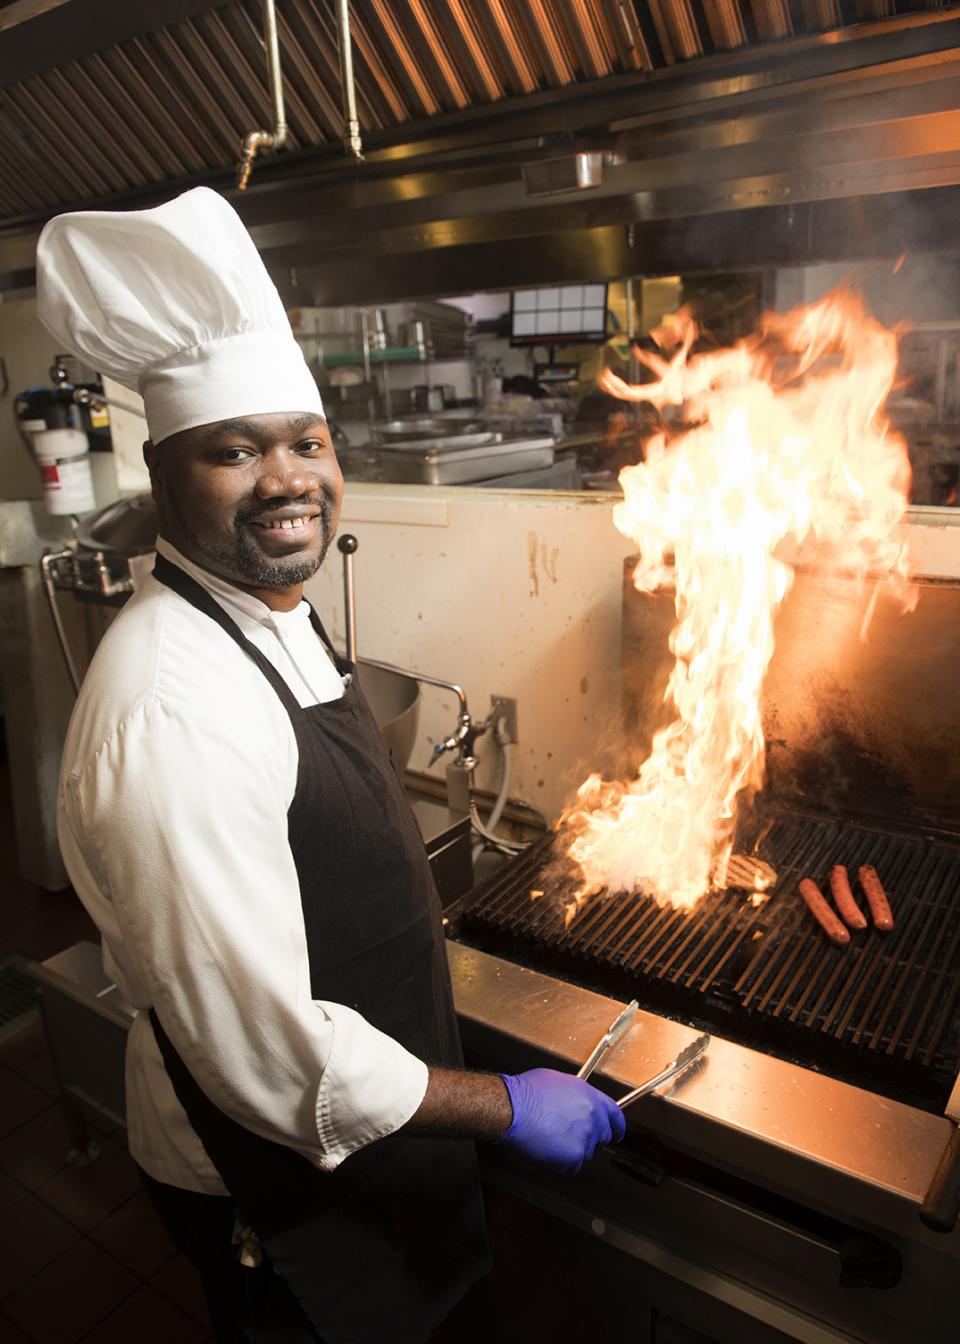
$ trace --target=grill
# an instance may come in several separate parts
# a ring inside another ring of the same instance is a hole
[[[900,834],[833,818],[778,812],[753,823],[762,839],[756,853],[778,871],[778,881],[770,898],[755,907],[749,893],[734,888],[709,894],[691,914],[663,906],[640,893],[605,894],[588,903],[566,926],[566,908],[577,882],[573,872],[555,853],[551,835],[466,897],[455,917],[460,940],[606,993],[638,998],[643,1006],[736,1040],[936,1112],[942,1110],[960,1066],[957,1002],[960,991],[960,848],[950,837]],[[869,928],[844,949],[830,944],[809,915],[796,887],[806,875],[823,884],[833,863],[875,865],[891,898],[897,925],[888,936]],[[531,900],[531,889],[545,894]]]

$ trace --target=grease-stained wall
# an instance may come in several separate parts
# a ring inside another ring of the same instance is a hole
[[[462,683],[475,716],[484,716],[494,693],[518,700],[518,744],[511,793],[553,819],[596,760],[596,743],[621,703],[622,562],[633,546],[614,529],[610,497],[347,484],[340,531],[353,532],[361,542],[356,558],[358,644],[359,654]],[[410,768],[425,770],[432,745],[456,726],[456,699],[445,691],[424,687],[420,736]],[[307,594],[342,647],[344,632],[340,555],[332,549],[323,569],[307,584]],[[480,787],[496,788],[498,762],[496,748],[481,741]],[[432,773],[443,779],[443,762]]]
[[[352,531],[361,542],[356,561],[359,653],[464,684],[473,714],[486,714],[492,694],[513,696],[518,702],[519,742],[511,792],[553,820],[591,769],[605,766],[604,754],[619,716],[621,700],[623,560],[637,548],[617,531],[612,521],[613,499],[604,496],[494,492],[480,489],[347,484],[340,532]],[[919,575],[960,578],[960,511],[954,509],[916,514],[908,532]],[[425,770],[432,745],[455,727],[457,703],[447,692],[424,687],[420,736],[410,768]],[[344,640],[341,558],[333,548],[323,568],[307,585],[307,592],[341,648]],[[481,742],[480,786],[496,787],[497,749]],[[432,772],[443,778],[442,762]]]

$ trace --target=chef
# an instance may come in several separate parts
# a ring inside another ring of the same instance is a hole
[[[550,1069],[506,1077],[463,1070],[435,891],[416,822],[351,665],[337,655],[301,589],[323,560],[337,525],[342,483],[316,385],[293,338],[279,297],[239,217],[219,195],[201,187],[150,211],[69,213],[48,223],[38,245],[38,312],[62,347],[143,396],[150,438],[144,449],[160,522],[155,569],[110,627],[90,667],[69,728],[61,772],[59,834],[65,862],[76,891],[102,932],[105,970],[136,1009],[125,1064],[129,1142],[152,1202],[177,1243],[201,1271],[218,1339],[373,1344],[424,1341],[488,1265],[473,1140],[492,1142],[534,1163],[572,1172],[623,1131],[622,1113],[602,1092]]]

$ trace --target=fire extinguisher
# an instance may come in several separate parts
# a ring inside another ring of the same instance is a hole
[[[58,355],[50,371],[52,385],[28,388],[15,399],[15,412],[19,426],[38,463],[43,483],[45,505],[49,513],[56,515],[78,515],[91,511],[96,505],[90,458],[90,410],[78,405],[74,397],[75,387],[69,380],[65,362],[68,357]]]

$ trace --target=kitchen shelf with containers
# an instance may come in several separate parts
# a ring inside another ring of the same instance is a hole
[[[352,366],[368,374],[371,365],[438,362],[469,359],[472,353],[473,323],[468,314],[450,304],[423,300],[372,307],[341,308],[303,307],[291,310],[289,315],[294,333],[302,348],[308,363],[315,373]]]

